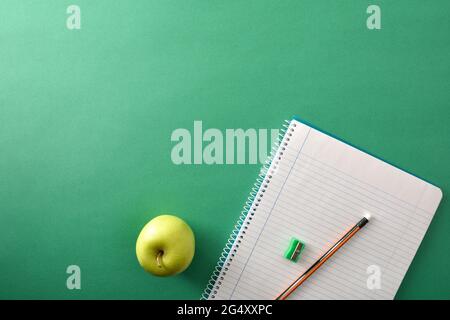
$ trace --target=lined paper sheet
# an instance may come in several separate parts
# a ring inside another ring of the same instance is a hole
[[[253,203],[241,229],[216,283],[209,299],[273,299],[307,269],[361,218],[367,210],[373,216],[368,224],[291,295],[289,299],[393,299],[429,225],[442,197],[440,189],[426,182],[304,124],[293,120],[269,169],[266,186],[260,188],[258,195],[262,195],[261,201]],[[306,246],[298,262],[294,263],[282,257],[292,236],[304,242]]]

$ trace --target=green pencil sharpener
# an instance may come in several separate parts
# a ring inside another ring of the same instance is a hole
[[[297,239],[292,237],[290,241],[289,247],[287,249],[284,254],[285,258],[294,262],[297,262],[299,259],[301,254],[305,247],[304,243]]]

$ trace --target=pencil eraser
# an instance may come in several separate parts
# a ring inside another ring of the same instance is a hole
[[[301,254],[305,247],[305,244],[303,243],[299,240],[293,237],[292,237],[290,241],[290,243],[287,249],[284,254],[285,258],[294,262],[297,262],[299,259]]]

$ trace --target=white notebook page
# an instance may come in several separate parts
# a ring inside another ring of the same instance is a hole
[[[209,297],[211,299],[273,299],[308,268],[342,236],[369,211],[372,217],[369,223],[291,295],[288,299],[393,299],[429,225],[442,197],[440,189],[428,183],[300,122],[292,120],[285,136],[267,174],[270,182],[261,186],[258,195],[263,195],[260,202],[254,201],[247,216],[241,229],[222,270]],[[292,236],[300,239],[306,246],[298,262],[292,262],[283,257]],[[379,288],[368,281],[370,275],[379,275]]]

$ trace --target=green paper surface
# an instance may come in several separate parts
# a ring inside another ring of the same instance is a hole
[[[177,127],[192,130],[194,120],[202,120],[204,128],[280,128],[284,120],[296,115],[439,186],[444,191],[444,199],[397,294],[398,299],[450,299],[450,257],[447,253],[449,244],[450,212],[446,195],[450,187],[450,59],[450,2],[442,0],[428,2],[415,0],[381,1],[179,1],[86,1],[61,1],[1,0],[0,6],[0,152],[0,298],[52,298],[199,299],[260,170],[260,165],[174,165],[171,160],[171,134]],[[145,273],[139,266],[135,255],[135,241],[144,224],[159,213],[175,214],[186,220],[195,232],[197,246],[194,260],[187,272],[171,278],[157,278]],[[378,4],[382,11],[382,30],[368,30],[366,9],[369,4]],[[81,30],[66,29],[67,7],[75,2],[81,9]],[[81,269],[81,290],[68,290],[66,267],[77,264]]]

